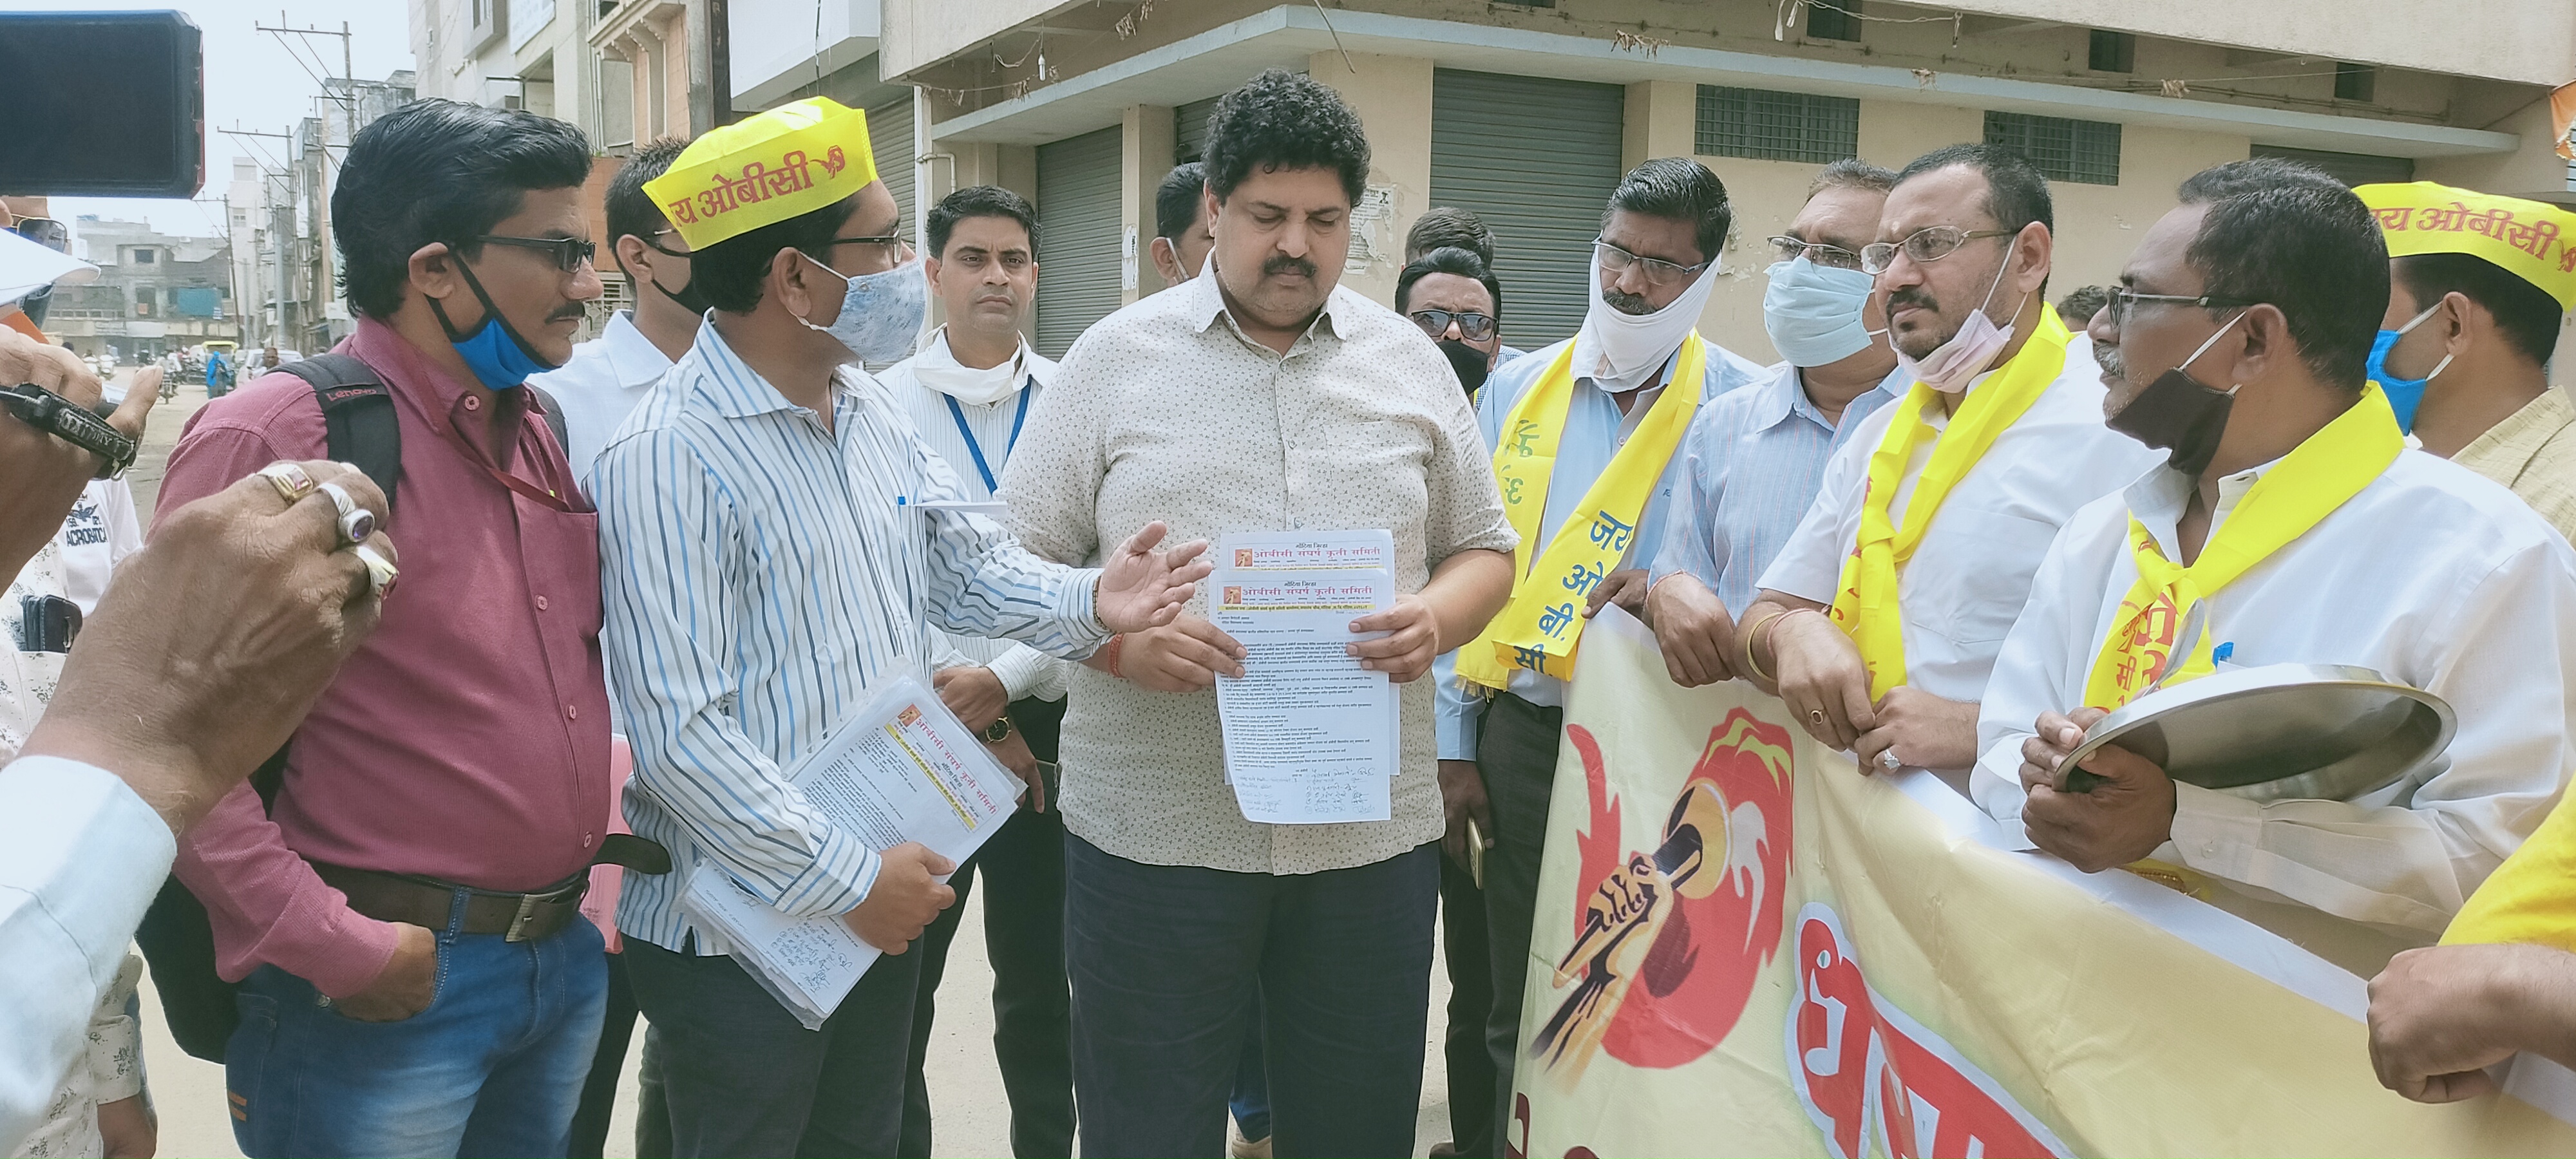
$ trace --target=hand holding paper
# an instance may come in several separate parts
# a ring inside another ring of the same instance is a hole
[[[1407,683],[1422,676],[1442,650],[1437,617],[1431,605],[1418,594],[1395,595],[1393,607],[1357,618],[1349,627],[1354,634],[1386,633],[1375,638],[1353,641],[1347,648],[1347,655],[1359,658],[1361,669],[1384,672],[1396,683]]]
[[[842,921],[864,941],[886,954],[902,955],[939,913],[955,902],[955,891],[943,881],[955,868],[955,863],[915,842],[905,842],[881,853],[881,867],[872,888],[860,905],[842,916]]]

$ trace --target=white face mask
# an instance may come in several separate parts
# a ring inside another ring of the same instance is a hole
[[[1981,306],[1971,312],[1953,337],[1919,360],[1907,356],[1901,349],[1897,351],[1899,365],[1917,381],[1945,394],[1962,393],[1975,377],[1988,369],[2002,349],[2010,343],[2015,327],[1996,325],[1985,310],[2005,274],[2011,270],[2011,256],[2009,250]],[[2024,299],[2015,301],[2013,314],[2017,317]]]
[[[1625,383],[1635,376],[1652,373],[1673,355],[1698,322],[1723,263],[1712,258],[1697,280],[1674,301],[1649,314],[1633,315],[1617,310],[1601,298],[1599,266],[1593,266],[1593,291],[1584,326],[1607,366],[1598,378]]]
[[[1012,396],[1026,383],[1022,353],[991,368],[977,369],[964,366],[957,361],[948,345],[944,328],[913,358],[913,376],[924,386],[968,404],[990,405]]]
[[[798,320],[809,329],[830,333],[861,362],[891,363],[905,357],[927,314],[927,287],[919,256],[881,273],[853,276],[844,275],[805,254],[816,267],[845,282],[846,288],[841,308],[831,326],[819,326],[799,316]]]

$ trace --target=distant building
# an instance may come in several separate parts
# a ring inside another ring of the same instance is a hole
[[[227,239],[165,235],[152,230],[148,224],[83,215],[73,222],[75,254],[98,266],[102,276],[92,284],[58,288],[48,312],[45,329],[83,355],[104,354],[111,346],[129,363],[216,339],[240,341],[241,331],[232,293],[233,265]]]

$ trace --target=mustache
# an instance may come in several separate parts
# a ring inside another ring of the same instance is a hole
[[[1621,313],[1634,316],[1640,316],[1653,313],[1654,308],[1644,296],[1630,294],[1614,289],[1602,289],[1601,294],[1602,301]]]
[[[1901,306],[1913,306],[1939,313],[1940,309],[1937,302],[1925,288],[1918,286],[1910,286],[1890,292],[1886,305],[1890,312]]]
[[[577,321],[587,317],[586,305],[576,302],[560,307],[548,315],[546,322]]]
[[[2119,346],[2095,341],[2092,346],[2095,360],[2106,378],[2126,381],[2125,361]]]
[[[1285,255],[1274,255],[1264,261],[1261,271],[1264,276],[1273,276],[1285,273],[1295,273],[1311,279],[1317,276],[1317,266],[1309,259]]]

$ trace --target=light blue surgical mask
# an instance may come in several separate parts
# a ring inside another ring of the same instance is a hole
[[[1865,272],[1817,265],[1803,255],[1791,261],[1774,263],[1766,271],[1769,281],[1763,304],[1763,323],[1774,346],[1790,365],[1803,368],[1827,365],[1865,350],[1874,337],[1863,321],[1863,312],[1875,280]]]
[[[2400,379],[2386,368],[2386,359],[2398,339],[2416,327],[2442,307],[2438,302],[2398,329],[2378,331],[2366,363],[2366,377],[2379,383],[2391,407],[2401,431],[2410,432],[2418,409],[2431,380],[2449,365],[2453,357],[2449,352],[2421,379]]]
[[[470,334],[461,334],[448,318],[438,298],[429,298],[429,303],[446,336],[477,380],[494,391],[514,389],[536,374],[556,369],[559,365],[540,356],[503,317],[469,267],[461,258],[455,265],[484,310],[484,318]]]
[[[927,312],[927,286],[920,258],[916,257],[884,272],[853,276],[843,275],[818,261],[813,264],[845,282],[846,292],[839,312],[831,326],[819,326],[800,317],[799,321],[810,329],[831,333],[861,362],[888,363],[905,358],[920,331]]]

